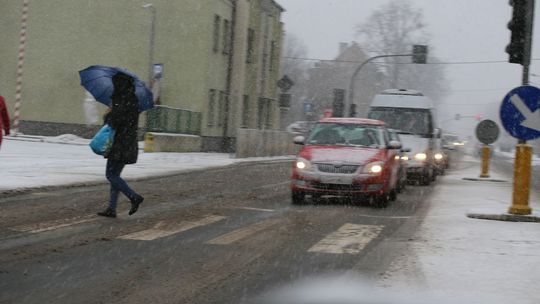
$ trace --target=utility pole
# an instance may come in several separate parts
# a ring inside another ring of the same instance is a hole
[[[149,9],[151,13],[151,27],[149,44],[148,65],[148,70],[149,68],[148,75],[148,83],[149,87],[152,87],[153,75],[154,54],[155,42],[155,34],[156,12],[157,14],[156,9],[152,3],[149,3],[142,6],[145,9]]]
[[[344,110],[348,113],[346,116],[350,117],[352,112],[354,101],[354,86],[356,78],[359,73],[364,66],[368,63],[376,59],[394,57],[412,57],[412,63],[425,64],[427,60],[428,47],[424,45],[413,45],[413,53],[409,54],[389,55],[381,55],[372,57],[360,64],[351,77],[349,84],[349,98],[347,99],[347,103]]]
[[[27,25],[29,4],[29,0],[23,0],[22,7],[21,25],[19,46],[18,55],[17,71],[16,76],[16,90],[15,97],[14,114],[13,127],[12,133],[15,137],[19,132],[20,114],[20,110],[22,102],[22,95],[23,73],[23,69],[25,54],[25,49],[27,37]]]
[[[512,18],[507,27],[511,30],[511,40],[505,51],[509,54],[509,62],[523,65],[522,81],[522,85],[525,86],[529,84],[529,68],[531,59],[532,37],[534,18],[534,0],[511,0],[510,4],[513,8]],[[514,169],[514,179],[513,188],[512,205],[509,209],[509,214],[524,215],[528,215],[533,212],[529,206],[531,169],[532,155],[532,147],[528,144],[526,140],[519,139],[516,147],[516,151]]]

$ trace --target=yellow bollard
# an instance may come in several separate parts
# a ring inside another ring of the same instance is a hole
[[[153,134],[149,133],[145,133],[144,151],[145,152],[154,152],[154,138]]]
[[[482,154],[481,173],[480,178],[488,178],[490,177],[489,172],[490,152],[490,148],[488,145],[484,145],[482,148]]]
[[[508,213],[518,215],[529,215],[532,211],[529,205],[529,193],[531,170],[532,147],[527,144],[518,144],[516,147],[516,152],[514,170],[514,177],[513,188],[512,205],[509,209]]]

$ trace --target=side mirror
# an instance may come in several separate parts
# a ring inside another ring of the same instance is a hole
[[[390,141],[387,146],[389,150],[390,149],[401,149],[402,147],[402,146],[401,142],[397,141]]]
[[[293,140],[294,144],[300,145],[304,145],[305,143],[305,137],[303,136],[295,136]]]
[[[411,152],[411,148],[402,148],[401,151],[404,152]]]
[[[442,132],[443,131],[439,128],[437,128],[434,130],[433,137],[438,139],[441,138]]]
[[[443,145],[443,149],[449,150],[453,150],[456,148],[452,145]]]

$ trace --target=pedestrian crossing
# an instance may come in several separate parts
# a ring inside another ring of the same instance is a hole
[[[331,233],[308,250],[308,252],[314,252],[336,254],[358,254],[363,250],[365,246],[378,236],[383,229],[383,225],[365,225],[346,223],[336,231]]]
[[[251,225],[247,227],[241,228],[213,239],[207,242],[207,244],[220,245],[228,245],[236,242],[246,238],[252,235],[267,229],[277,224],[280,221],[276,218],[272,218]]]
[[[117,237],[120,239],[132,240],[149,241],[173,235],[193,229],[199,227],[208,225],[222,220],[226,218],[225,216],[210,215],[201,219],[197,221],[190,221],[182,222],[177,225],[172,224],[168,224],[165,222],[159,222],[152,228],[128,234]]]
[[[283,225],[284,217],[277,214],[273,216],[263,216],[257,221],[238,225],[233,221],[234,215],[227,215],[207,214],[198,218],[176,222],[170,220],[160,220],[149,228],[120,235],[113,237],[119,240],[149,242],[172,236],[180,236],[185,232],[204,227],[214,227],[213,232],[221,228],[233,226],[241,226],[231,231],[218,233],[210,233],[210,240],[201,240],[207,246],[224,246],[233,245],[257,236],[265,232]],[[307,235],[308,238],[319,237],[318,241],[312,243],[311,247],[306,247],[307,253],[328,254],[346,254],[353,255],[361,253],[370,242],[378,237],[385,227],[384,225],[369,225],[354,223],[345,223],[329,234]],[[9,230],[34,235],[41,233],[65,229],[68,234],[68,229],[90,223],[99,223],[99,217],[85,216],[11,227]],[[271,209],[241,208],[246,210],[257,211],[261,214],[268,214]]]

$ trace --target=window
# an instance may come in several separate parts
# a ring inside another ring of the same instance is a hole
[[[226,55],[230,53],[231,45],[231,28],[229,20],[224,19],[223,30],[223,54]]]
[[[264,124],[264,118],[263,113],[264,115],[264,111],[265,105],[264,107],[265,101],[265,99],[263,98],[259,98],[258,107],[258,112],[257,119],[258,117],[257,126],[258,129],[262,129]]]
[[[215,15],[214,18],[214,22],[213,41],[213,50],[214,52],[218,52],[219,48],[219,44],[220,28],[221,18],[219,15]]]
[[[246,60],[247,63],[252,63],[254,59],[255,33],[256,32],[252,29],[248,29],[247,53]]]
[[[214,89],[210,89],[209,91],[208,110],[208,114],[207,125],[209,126],[213,126],[215,121],[215,102],[216,92]]]
[[[265,124],[266,128],[270,129],[272,126],[271,127],[272,121],[272,113],[273,115],[272,106],[272,100],[270,99],[266,99],[265,106],[266,113]]]
[[[276,63],[277,49],[277,45],[275,41],[271,41],[270,60],[270,68],[269,66],[270,71],[274,71],[276,67],[275,68]]]
[[[267,98],[259,98],[258,111],[258,120],[257,125],[259,129],[268,128],[272,127],[271,126],[272,119],[271,100]]]
[[[242,116],[242,126],[243,128],[247,128],[249,124],[249,95],[244,95],[243,97]]]
[[[227,96],[225,92],[224,91],[220,91],[219,99],[218,104],[218,120],[217,125],[219,126],[223,126],[223,124],[226,118],[225,111],[226,113],[226,108]]]

